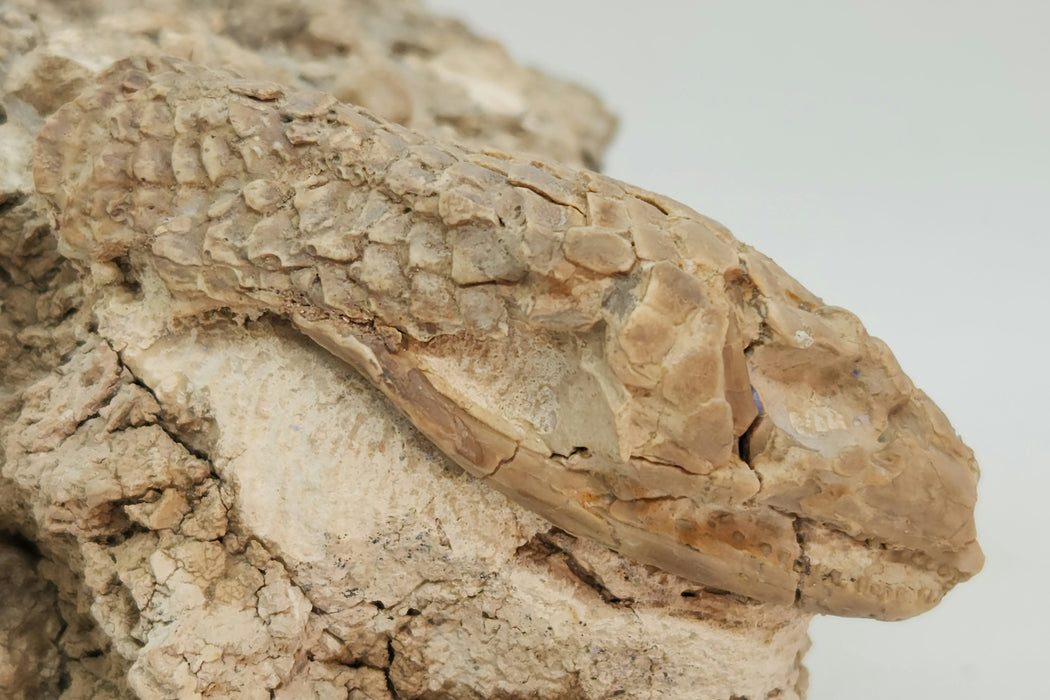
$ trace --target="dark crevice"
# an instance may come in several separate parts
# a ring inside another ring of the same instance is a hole
[[[387,645],[387,652],[388,654],[387,665],[383,672],[385,677],[387,688],[391,695],[396,700],[400,700],[401,697],[392,679],[392,670],[394,663],[396,653],[393,644],[393,638],[388,636]]]
[[[626,503],[639,504],[646,504],[666,502],[685,501],[693,502],[689,495],[679,495],[667,494],[656,496],[643,496],[627,498],[614,498],[613,500]]]
[[[750,357],[756,348],[764,344],[769,336],[769,332],[765,320],[763,319],[760,324],[760,329],[758,335],[745,346],[744,353],[746,357]]]
[[[61,664],[59,671],[59,676],[57,684],[57,689],[61,692],[69,689],[72,685],[72,676],[68,667],[69,666],[68,662]]]
[[[552,452],[551,457],[569,461],[575,458],[586,459],[590,457],[590,449],[584,446],[574,446],[568,453],[564,454]]]
[[[750,357],[756,348],[769,341],[774,336],[767,322],[768,311],[765,297],[762,292],[752,280],[748,271],[747,261],[741,256],[737,256],[740,272],[727,281],[727,290],[737,302],[750,308],[756,312],[759,318],[759,325],[757,333],[747,344],[744,349],[745,356]]]
[[[623,604],[625,601],[611,593],[597,576],[583,567],[575,558],[566,553],[566,564],[571,572],[585,585],[597,592],[604,602],[614,605]]]
[[[492,472],[484,477],[486,479],[490,479],[494,478],[503,466],[508,463],[513,461],[517,456],[521,448],[522,445],[515,443],[513,452],[505,458],[501,459]]]
[[[175,432],[163,423],[161,419],[156,424],[170,439],[184,449],[191,455],[197,459],[207,463],[209,466],[212,477],[218,478],[210,457],[206,452],[192,446],[179,438]],[[151,388],[137,377],[123,360],[119,353],[117,353],[122,368],[126,370],[132,377],[132,383],[138,386],[148,393],[156,401],[158,406],[162,406],[160,399]]]
[[[547,551],[546,556],[559,555],[565,563],[568,569],[580,582],[597,593],[605,603],[617,606],[627,606],[633,603],[633,600],[621,598],[612,593],[595,573],[589,570],[582,564],[568,551],[559,545],[549,534],[539,534],[535,539],[541,547],[540,551]],[[554,529],[552,533],[558,530]]]
[[[127,256],[119,256],[113,261],[121,272],[124,287],[128,289],[133,294],[137,296],[141,290],[141,284],[135,270]]]
[[[518,187],[532,191],[549,202],[558,206],[571,208],[577,211],[586,218],[587,214],[578,207],[571,203],[560,201],[538,187],[529,183],[516,179],[512,180],[508,177],[507,182],[513,186]]]
[[[757,428],[760,424],[763,418],[761,403],[755,400],[759,407],[759,412],[750,424],[740,436],[738,439],[738,454],[741,460],[746,463],[759,477],[761,481],[761,477],[755,469],[752,463],[751,440]]]
[[[37,561],[44,557],[37,545],[20,531],[14,530],[12,531],[0,531],[0,542],[6,545],[14,548],[29,556],[32,560]]]
[[[670,462],[657,459],[651,456],[646,456],[632,455],[630,460],[641,462],[660,467],[664,467],[676,469],[688,475],[695,475],[695,473],[688,470],[680,465]]]
[[[26,201],[27,195],[23,192],[14,192],[0,197],[0,216],[4,215],[9,211],[22,204]]]
[[[550,556],[560,549],[550,541],[550,536],[565,532],[556,527],[552,527],[546,534],[537,534],[515,549],[515,557],[520,558],[526,558],[534,560],[541,560]]]
[[[800,607],[802,596],[802,588],[805,580],[809,575],[811,571],[811,564],[808,556],[806,552],[805,539],[803,531],[804,519],[796,516],[792,521],[792,525],[795,533],[796,541],[799,547],[799,554],[793,566],[794,570],[798,575],[798,581],[795,593],[795,605]]]
[[[89,415],[78,421],[74,427],[73,432],[74,433],[78,432],[85,424],[99,417],[102,409],[108,407],[114,397],[116,394],[114,391],[114,394],[106,398],[96,411]]]
[[[808,525],[819,528],[833,534],[847,538],[868,548],[889,552],[902,557],[906,557],[916,554],[921,554],[922,550],[905,547],[871,537],[859,538],[842,527],[842,525],[833,521],[816,519],[810,515],[803,515],[770,503],[765,503],[765,506],[775,513],[792,520],[796,535],[796,539],[801,547],[806,541],[801,529],[804,525]],[[806,573],[809,569],[808,557],[806,557]],[[798,566],[796,561],[796,571]]]
[[[141,497],[130,497],[109,502],[105,505],[111,506],[112,512],[124,520],[121,529],[116,532],[109,532],[93,536],[85,537],[87,541],[106,547],[114,547],[122,545],[136,535],[153,532],[149,528],[122,516],[122,506],[136,504],[143,502]]]

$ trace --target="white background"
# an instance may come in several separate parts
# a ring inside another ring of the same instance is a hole
[[[819,617],[812,624],[811,699],[1045,698],[1050,651],[1048,472],[1045,465],[1050,374],[1047,369],[1050,233],[1050,1],[823,0],[709,2],[561,0],[427,0],[431,9],[465,18],[479,33],[500,40],[516,59],[593,88],[621,118],[619,135],[605,162],[607,174],[669,195],[727,224],[739,238],[767,253],[820,297],[858,313],[872,334],[885,339],[913,380],[936,400],[977,454],[982,467],[977,527],[988,558],[984,573],[953,591],[935,611],[901,624]]]

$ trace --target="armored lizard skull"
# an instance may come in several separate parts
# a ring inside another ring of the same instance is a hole
[[[138,283],[142,294],[167,294],[185,317],[221,307],[246,315],[277,314],[368,378],[442,451],[470,472],[571,533],[590,537],[626,555],[713,588],[826,613],[896,619],[923,612],[983,565],[973,520],[978,471],[972,456],[935,405],[906,378],[887,348],[846,311],[826,305],[763,255],[734,239],[727,229],[677,202],[592,172],[495,151],[471,152],[384,121],[323,94],[288,94],[280,85],[251,82],[170,58],[132,58],[113,65],[92,87],[51,116],[36,142],[34,181],[53,208],[62,253],[90,268],[98,284]]]

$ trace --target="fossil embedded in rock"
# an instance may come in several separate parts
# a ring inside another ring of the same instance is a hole
[[[108,279],[122,279],[118,263],[152,290],[161,282],[186,316],[223,306],[242,314],[277,313],[378,386],[429,439],[465,468],[564,529],[704,585],[823,612],[893,619],[921,613],[982,566],[972,518],[978,472],[973,459],[938,409],[904,375],[887,349],[846,311],[825,305],[763,255],[735,240],[726,229],[681,204],[594,173],[489,150],[481,153],[438,142],[320,94],[293,94],[171,59],[141,58],[118,62],[92,88],[51,116],[37,141],[33,167],[37,188],[54,206],[62,252]]]

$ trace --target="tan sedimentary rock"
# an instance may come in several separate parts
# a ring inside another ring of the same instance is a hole
[[[32,596],[0,601],[0,623],[23,630],[0,649],[0,690],[15,698],[42,691],[73,697],[780,697],[804,694],[806,630],[811,611],[893,618],[919,613],[981,566],[971,518],[977,469],[949,425],[851,315],[824,304],[716,223],[671,200],[575,167],[597,161],[612,122],[591,96],[511,64],[500,50],[406,2],[299,3],[90,6],[10,3],[0,23],[7,123],[0,126],[0,353],[0,533],[15,530],[38,551],[0,552]]]
[[[203,65],[230,70],[243,77],[270,80],[301,89],[320,89],[346,101],[364,106],[386,119],[476,148],[491,147],[537,152],[566,163],[596,167],[616,125],[613,117],[591,93],[513,62],[498,44],[478,38],[458,22],[428,14],[417,0],[262,0],[251,4],[229,0],[83,0],[65,3],[42,0],[6,0],[3,49],[9,55],[4,90],[47,113],[75,95],[87,78],[122,56],[154,53],[179,57]]]

